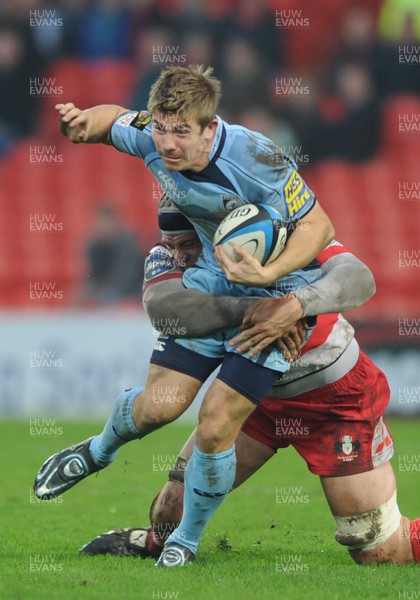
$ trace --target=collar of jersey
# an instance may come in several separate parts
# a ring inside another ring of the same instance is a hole
[[[222,119],[216,114],[216,118],[218,121],[218,125],[215,134],[213,144],[208,156],[211,164],[215,162],[219,156],[223,148],[225,142],[226,136],[226,131]]]

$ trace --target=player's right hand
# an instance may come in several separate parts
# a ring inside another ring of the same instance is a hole
[[[74,143],[83,143],[87,141],[88,137],[88,118],[84,111],[78,108],[72,103],[67,103],[65,104],[57,104],[55,107],[58,113],[58,123],[60,131],[71,141]]]

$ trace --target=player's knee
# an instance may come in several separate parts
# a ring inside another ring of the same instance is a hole
[[[216,411],[211,409],[205,409],[200,411],[197,433],[197,440],[200,448],[207,452],[218,452],[221,445],[224,446],[226,442],[230,440],[233,442],[236,437],[242,423],[236,417],[236,415],[231,414],[227,411],[224,412],[221,410]]]
[[[168,482],[161,491],[158,496],[151,511],[151,520],[154,526],[159,523],[162,524],[168,523],[166,524],[178,523],[182,517],[183,503],[183,488],[175,483],[171,482]]]
[[[390,562],[396,564],[403,564],[408,562],[412,562],[413,558],[410,529],[410,520],[402,515],[399,528],[388,538],[382,543],[370,549],[363,550],[350,550],[350,554],[353,560],[359,564],[377,564],[386,562]]]
[[[209,419],[201,419],[197,431],[197,441],[202,451],[210,453],[218,452],[221,445],[223,445],[226,439],[226,433],[223,426],[223,423],[216,419],[215,420]]]
[[[363,563],[382,562],[389,559],[384,552],[388,541],[400,527],[401,517],[396,498],[396,491],[391,498],[379,507],[361,514],[345,517],[335,516],[337,527],[335,533],[335,538],[337,542],[345,546],[349,550],[353,560],[358,563]]]

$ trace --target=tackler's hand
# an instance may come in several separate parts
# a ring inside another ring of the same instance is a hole
[[[292,330],[296,323],[303,315],[303,310],[302,306],[297,298],[291,294],[284,297],[263,298],[254,306],[246,311],[243,322],[240,328],[241,332],[230,341],[231,346],[239,345],[237,349],[240,353],[244,353],[250,350],[250,355],[255,356],[268,346]]]
[[[275,344],[289,362],[294,362],[299,356],[300,351],[305,341],[307,330],[306,320],[304,318],[297,321],[295,325],[291,327],[289,331],[280,338],[275,341]]]

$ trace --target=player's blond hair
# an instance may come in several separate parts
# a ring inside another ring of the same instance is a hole
[[[202,129],[210,123],[215,116],[221,95],[221,82],[213,76],[213,68],[202,65],[192,65],[187,67],[173,66],[164,69],[151,88],[149,96],[148,111],[152,114],[156,112],[174,115],[186,118],[195,118],[200,125]]]

